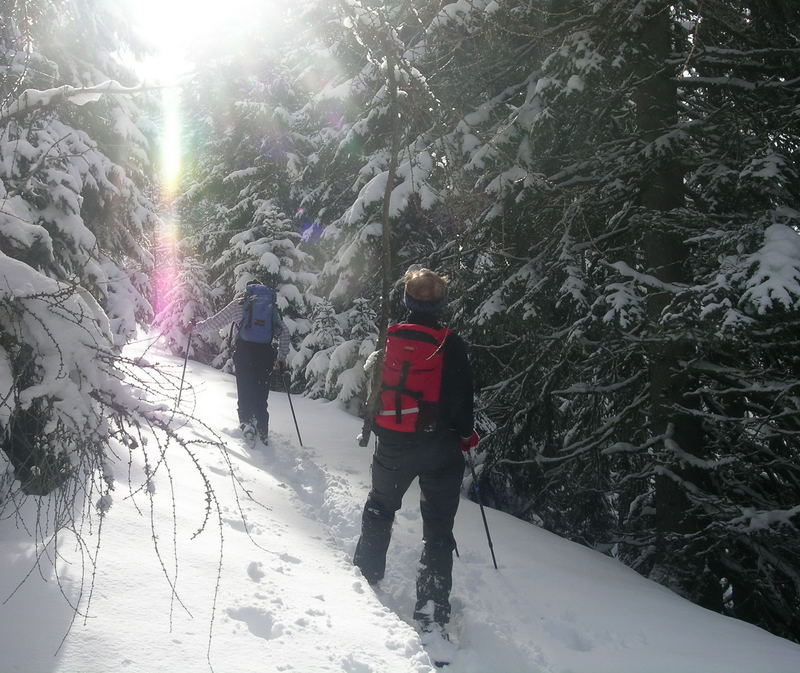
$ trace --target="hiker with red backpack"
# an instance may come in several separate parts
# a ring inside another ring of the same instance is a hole
[[[248,441],[255,442],[256,432],[263,443],[267,443],[269,422],[268,401],[270,377],[274,368],[283,369],[289,349],[290,340],[288,331],[277,308],[275,291],[257,280],[247,282],[244,295],[236,298],[215,315],[196,323],[192,323],[192,329],[200,333],[218,330],[234,322],[238,327],[233,357],[237,387],[240,428]],[[277,354],[272,344],[275,337],[280,341]]]
[[[384,577],[386,558],[395,513],[401,506],[403,496],[414,479],[418,477],[421,493],[420,508],[423,521],[423,547],[416,587],[417,596],[414,617],[423,631],[441,630],[449,620],[454,540],[452,531],[458,506],[465,463],[462,454],[478,443],[473,426],[473,382],[466,344],[460,336],[439,324],[439,318],[446,305],[447,279],[428,269],[413,269],[404,275],[404,302],[410,313],[406,322],[390,326],[387,336],[378,409],[371,424],[378,440],[372,464],[372,486],[363,510],[361,535],[356,548],[353,562],[371,585]]]

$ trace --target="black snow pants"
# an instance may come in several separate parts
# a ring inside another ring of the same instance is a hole
[[[443,433],[411,442],[404,437],[399,439],[379,437],[372,465],[372,487],[363,511],[361,535],[355,551],[354,563],[371,584],[383,578],[395,512],[401,507],[403,496],[415,477],[419,478],[421,494],[420,507],[423,523],[423,546],[416,586],[417,596],[414,617],[417,621],[448,623],[451,609],[449,599],[452,583],[453,553],[455,542],[452,531],[460,497],[460,490],[464,469],[464,459],[455,433]]]
[[[262,344],[245,341],[241,339],[237,342],[233,357],[236,378],[238,399],[238,415],[240,423],[255,423],[258,432],[266,434],[268,430],[269,420],[268,406],[269,382],[274,364],[274,350],[271,344]]]

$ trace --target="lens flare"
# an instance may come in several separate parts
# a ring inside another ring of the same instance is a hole
[[[239,53],[248,43],[259,44],[273,36],[277,40],[283,25],[282,19],[296,6],[292,0],[227,0],[222,11],[217,0],[118,0],[127,5],[132,21],[132,28],[152,51],[135,66],[144,84],[161,87],[162,109],[158,153],[158,170],[162,210],[162,223],[156,233],[156,267],[153,278],[154,295],[153,306],[157,315],[167,306],[180,279],[182,256],[192,253],[179,238],[182,227],[175,212],[175,200],[186,185],[181,166],[188,161],[182,141],[181,95],[184,86],[191,85],[191,77],[198,67],[195,61],[206,49],[213,47],[216,53],[225,54]],[[280,128],[265,134],[264,153],[285,153],[288,146]],[[263,81],[270,81],[268,74],[264,77],[252,76],[252,87],[263,87]],[[166,310],[161,319],[168,320]]]
[[[161,179],[162,195],[168,203],[174,199],[178,191],[181,172],[181,101],[180,88],[176,86],[167,86],[162,90],[163,122],[161,140]]]
[[[180,274],[179,233],[179,223],[174,212],[174,201],[179,192],[181,176],[182,145],[181,140],[181,89],[174,85],[167,85],[162,90],[162,121],[160,137],[160,189],[163,207],[167,210],[156,233],[156,267],[153,279],[153,306],[157,317],[175,299],[171,296],[173,289],[178,286]],[[162,321],[167,319],[164,313]]]

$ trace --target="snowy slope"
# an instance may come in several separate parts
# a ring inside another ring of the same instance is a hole
[[[103,523],[97,570],[87,619],[79,616],[68,632],[72,611],[61,592],[85,609],[90,587],[90,565],[81,592],[80,550],[66,533],[60,540],[59,583],[46,560],[0,608],[0,672],[168,672],[214,670],[223,673],[289,671],[363,673],[423,672],[433,670],[410,621],[421,532],[417,491],[412,488],[397,519],[385,578],[376,593],[350,564],[369,481],[370,452],[354,442],[361,423],[332,404],[293,397],[305,448],[299,446],[285,393],[271,393],[271,446],[248,450],[237,433],[234,379],[213,369],[190,362],[182,405],[224,440],[225,451],[210,443],[194,445],[194,458],[175,445],[156,474],[153,498],[141,491],[131,498],[126,484],[138,482],[141,465],[117,464],[114,503]],[[451,630],[460,648],[451,673],[795,673],[800,670],[800,647],[747,624],[702,610],[610,559],[496,511],[486,510],[500,568],[493,569],[478,506],[463,499],[455,529],[460,555],[454,563],[453,619]],[[0,521],[0,601],[6,598],[29,571],[36,553],[27,534],[8,519]],[[196,459],[214,490],[208,525],[195,537],[207,511],[204,485],[192,462]],[[84,529],[84,556],[96,553],[97,519],[92,530]],[[212,432],[195,423],[180,430],[185,436],[213,440]],[[158,354],[163,366],[179,372],[181,361]],[[152,540],[151,518],[155,529],[158,554]],[[36,501],[27,501],[28,521]]]

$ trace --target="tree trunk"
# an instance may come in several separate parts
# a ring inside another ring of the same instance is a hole
[[[660,329],[662,314],[672,299],[669,291],[650,288],[647,301],[649,330],[650,423],[653,433],[670,439],[686,452],[695,455],[702,455],[702,429],[697,419],[678,411],[678,405],[688,406],[684,395],[689,383],[678,362],[688,356],[691,346]],[[700,524],[692,514],[682,480],[694,481],[702,475],[683,464],[666,443],[663,447],[664,462],[658,466],[670,473],[658,472],[655,478],[656,495],[655,500],[659,572],[674,578],[676,569],[680,577],[691,578],[692,587],[681,587],[693,599],[713,609],[721,609],[721,597],[711,582],[701,579],[708,575],[703,558],[692,559],[697,565],[691,568],[668,569],[677,559],[670,561],[675,546],[670,540],[697,532]],[[679,162],[673,157],[662,157],[655,160],[651,171],[647,172],[640,190],[640,204],[649,214],[649,227],[644,236],[644,257],[648,272],[664,283],[685,283],[691,280],[686,268],[688,253],[682,237],[669,226],[669,213],[684,206],[683,173]],[[651,14],[643,25],[641,42],[649,51],[637,67],[640,83],[635,93],[638,123],[644,141],[653,140],[677,123],[677,89],[665,64],[671,52],[670,13],[668,2],[650,8]],[[682,550],[681,557],[687,559],[687,550]]]
[[[370,437],[373,417],[376,412],[379,398],[383,360],[390,313],[390,294],[394,282],[392,233],[390,209],[390,201],[396,177],[398,151],[401,131],[398,113],[398,91],[395,70],[395,61],[391,42],[387,40],[385,46],[385,53],[387,64],[387,90],[389,97],[389,108],[388,113],[391,126],[391,143],[387,179],[383,197],[382,220],[382,285],[381,308],[378,326],[379,334],[377,346],[378,358],[373,367],[369,395],[366,403],[362,431],[359,437],[359,446],[367,446]]]

